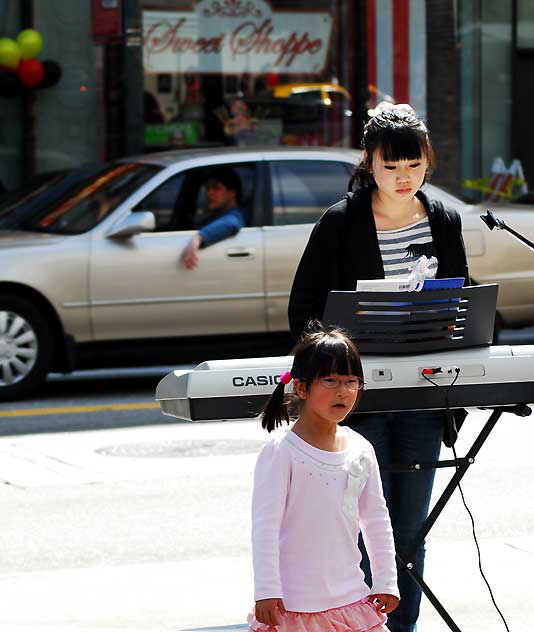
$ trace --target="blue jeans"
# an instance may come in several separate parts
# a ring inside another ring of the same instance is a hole
[[[421,462],[437,461],[439,457],[444,424],[444,411],[407,411],[403,412],[351,415],[347,421],[349,426],[369,440],[375,450],[379,464],[411,464],[416,461]],[[412,547],[415,537],[423,524],[428,514],[435,472],[434,468],[410,472],[382,472],[382,484],[391,519],[397,553],[405,560]],[[421,589],[406,572],[400,571],[398,581],[401,600],[397,609],[389,615],[387,626],[391,632],[415,632],[421,598]],[[412,560],[416,571],[423,576],[425,550],[423,542]],[[360,540],[363,559],[362,564],[367,583],[371,585],[369,562],[364,548]]]

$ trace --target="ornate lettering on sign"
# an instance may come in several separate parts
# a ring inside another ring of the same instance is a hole
[[[220,54],[225,36],[225,32],[215,37],[200,37],[196,38],[188,36],[180,36],[179,33],[181,27],[185,24],[186,20],[182,17],[173,24],[168,22],[159,22],[154,24],[145,34],[145,49],[149,54],[158,53],[163,53],[167,51],[174,53],[184,53],[188,52],[210,54]]]
[[[259,18],[262,16],[262,12],[252,1],[244,2],[241,0],[225,0],[221,2],[214,0],[211,4],[211,8],[206,7],[203,11],[203,15],[207,17],[219,16],[224,17],[250,17]]]
[[[274,55],[274,66],[284,66],[289,68],[297,56],[307,53],[315,54],[322,48],[322,42],[318,39],[311,41],[307,31],[298,35],[294,31],[288,37],[270,38],[273,31],[272,21],[268,18],[258,27],[252,22],[243,23],[231,34],[230,41],[231,50],[235,54],[264,53]]]
[[[144,49],[143,58],[145,71],[161,73],[261,73],[274,72],[315,74],[324,71],[333,23],[333,17],[326,11],[288,12],[274,12],[264,0],[200,0],[194,12],[184,12],[159,10],[143,12]]]

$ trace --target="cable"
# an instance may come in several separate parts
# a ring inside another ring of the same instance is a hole
[[[463,504],[470,518],[473,537],[477,550],[479,571],[486,585],[492,601],[495,608],[502,620],[507,631],[510,632],[508,625],[503,615],[496,602],[490,585],[486,577],[482,568],[481,555],[481,551],[476,534],[474,518],[466,502],[464,494],[460,483],[458,483],[458,487]],[[457,459],[456,451],[453,444],[452,448],[455,459]]]
[[[457,486],[464,506],[469,516],[471,523],[472,533],[475,544],[477,550],[478,564],[480,574],[487,587],[490,597],[495,608],[502,620],[504,624],[506,631],[511,632],[505,618],[496,602],[490,585],[485,575],[482,567],[480,546],[477,538],[474,517],[467,504],[465,498],[461,484],[458,482]],[[456,375],[450,384],[446,386],[445,400],[446,408],[446,414],[449,414],[449,391],[456,382],[460,373],[460,368],[456,367],[455,369]],[[439,387],[444,385],[438,384],[429,378],[426,374],[422,373],[423,378],[425,379],[433,385]],[[459,460],[458,459],[454,443],[451,445],[455,461]],[[456,465],[457,472],[459,468],[458,465]]]

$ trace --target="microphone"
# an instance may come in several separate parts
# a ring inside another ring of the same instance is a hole
[[[485,215],[480,215],[480,217],[485,224],[486,224],[491,231],[496,228],[501,230],[505,228],[504,222],[498,218],[496,218],[490,210],[487,210]]]

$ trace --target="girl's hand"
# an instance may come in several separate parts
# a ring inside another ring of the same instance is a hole
[[[256,601],[255,610],[255,616],[257,621],[273,627],[281,624],[282,620],[286,613],[285,607],[282,598],[271,598]]]
[[[377,611],[382,613],[387,614],[391,612],[397,608],[399,602],[399,598],[393,595],[385,594],[371,594],[370,599],[375,607]]]

